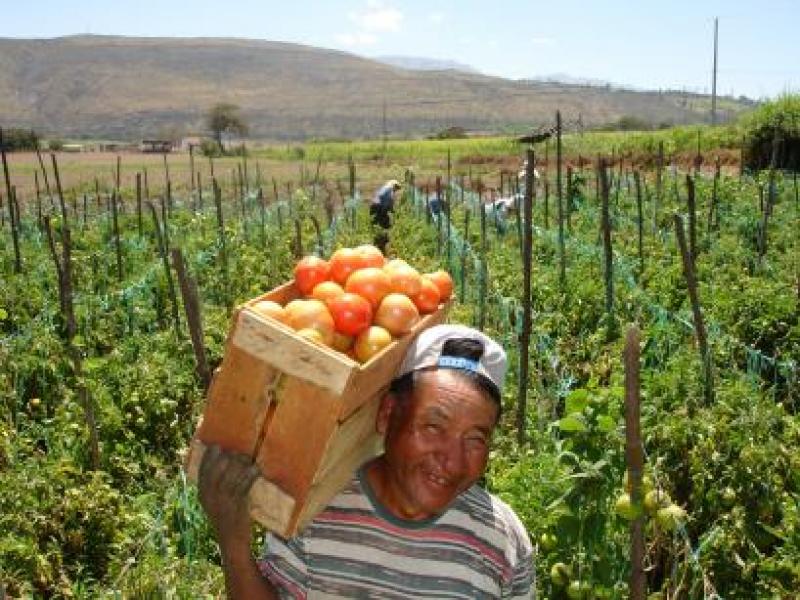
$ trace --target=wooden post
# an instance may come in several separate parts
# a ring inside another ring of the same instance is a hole
[[[225,232],[221,190],[217,182],[216,178],[212,178],[212,184],[217,220],[221,264],[223,275],[224,294],[228,308],[232,310],[232,300],[230,292],[228,262],[226,242],[226,234]]]
[[[189,145],[189,152],[190,174],[190,194],[193,200],[194,199],[195,183],[194,155],[193,150],[195,145],[191,143]]]
[[[15,209],[15,199],[16,195],[12,189],[9,172],[6,154],[2,131],[0,127],[0,154],[2,161],[5,183],[7,194],[9,217],[9,222],[12,233],[12,240],[14,251],[14,272],[18,274],[22,272],[22,264],[19,243],[19,225]]]
[[[294,219],[295,233],[294,256],[297,261],[303,256],[303,251],[302,230],[300,220],[297,218]]]
[[[637,209],[637,223],[638,243],[639,265],[639,274],[640,280],[643,275],[644,269],[643,242],[643,209],[642,194],[640,173],[637,169],[634,173],[634,178]]]
[[[466,274],[467,266],[467,245],[469,242],[470,211],[465,209],[464,214],[464,238],[463,236],[464,243],[462,247],[461,260],[461,283],[459,299],[462,304],[464,304],[466,295],[467,278]]]
[[[142,180],[141,173],[137,172],[135,181],[136,189],[135,187],[136,201],[136,209],[138,233],[140,237],[143,236],[143,226],[142,203]]]
[[[527,408],[527,392],[529,373],[529,353],[531,330],[531,300],[532,242],[533,231],[532,220],[533,193],[534,179],[534,153],[532,149],[527,149],[526,185],[524,200],[523,284],[522,306],[523,310],[523,320],[520,341],[520,354],[517,409],[516,421],[517,431],[517,440],[520,445],[524,444],[526,440]]]
[[[176,337],[180,340],[181,335],[179,314],[177,297],[171,270],[166,246],[162,234],[157,211],[154,205],[150,201],[146,202],[153,219],[159,253],[161,257],[167,282],[168,290],[170,296],[173,322]]]
[[[195,279],[189,276],[181,250],[174,247],[171,251],[172,261],[177,273],[192,345],[195,357],[197,375],[203,386],[204,390],[207,390],[211,380],[211,376],[207,361],[202,328],[202,317]]]
[[[599,176],[601,184],[601,196],[602,200],[601,221],[604,255],[605,304],[606,313],[610,325],[612,324],[613,314],[613,256],[609,202],[610,191],[607,171],[608,165],[605,160],[601,160],[599,167]]]
[[[121,186],[121,156],[117,154],[116,161],[116,171],[115,175],[116,189],[119,190]]]
[[[41,198],[41,191],[39,181],[38,171],[34,171],[35,194],[36,196],[37,218],[37,224],[40,230],[43,228],[43,224],[42,215],[43,217]],[[3,208],[0,204],[0,210]],[[84,212],[85,216],[87,214]]]
[[[315,215],[309,215],[309,219],[310,219],[315,230],[317,244],[316,242],[316,248],[315,248],[317,256],[322,257],[324,251],[323,244],[323,240],[320,223]]]
[[[640,424],[640,334],[637,326],[630,326],[627,333],[624,358],[625,368],[625,411],[626,433],[625,456],[631,490],[631,505],[642,506],[642,480],[644,468],[644,455]],[[631,545],[631,571],[629,581],[629,599],[634,600],[644,600],[646,592],[646,575],[644,569],[645,546],[644,541],[644,516],[640,515],[630,523]]]
[[[719,185],[721,174],[721,170],[720,157],[717,155],[715,165],[715,173],[713,183],[712,192],[707,225],[707,233],[711,233],[715,225],[715,221],[719,223],[718,208],[718,197]]]
[[[557,179],[556,183],[557,187],[558,233],[559,263],[559,281],[562,288],[566,285],[565,247],[564,232],[564,214],[562,180],[562,122],[560,110],[556,114],[557,142]]]
[[[111,203],[112,201],[113,235],[115,243],[115,249],[117,269],[117,277],[120,282],[124,279],[122,251],[118,218],[118,208],[117,204],[118,200],[118,191],[114,190],[112,193]]]
[[[674,219],[677,239],[682,258],[684,275],[687,285],[693,316],[695,335],[697,341],[703,367],[704,385],[704,392],[706,404],[712,404],[714,397],[711,357],[709,352],[704,321],[697,290],[697,284],[694,267],[694,263],[686,243],[683,221],[680,215],[676,213]],[[690,405],[690,417],[693,413],[693,406]]]
[[[687,195],[687,205],[689,224],[689,247],[690,255],[694,265],[696,262],[698,251],[696,229],[696,205],[694,179],[688,174],[686,175]]]
[[[659,221],[659,210],[663,195],[663,178],[664,156],[664,146],[663,141],[659,141],[657,160],[656,181],[656,192],[653,204],[653,233],[654,235],[658,233]]]
[[[486,259],[487,247],[486,220],[485,207],[483,201],[483,184],[479,179],[478,186],[479,201],[478,206],[480,213],[480,234],[481,238],[480,249],[480,257],[481,271],[479,281],[479,304],[478,329],[483,330],[485,326],[485,313],[486,295],[488,282],[486,280],[487,276]]]

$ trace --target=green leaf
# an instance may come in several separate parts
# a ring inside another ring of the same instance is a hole
[[[587,430],[586,426],[582,420],[572,415],[568,415],[559,421],[559,426],[562,431],[567,432],[582,432]]]
[[[589,392],[585,389],[579,389],[569,392],[565,401],[565,413],[568,415],[578,412],[582,412],[590,403]]]
[[[613,432],[615,429],[615,422],[613,418],[607,415],[601,415],[597,420],[597,425],[599,430],[603,432]]]
[[[0,308],[0,321],[4,320],[8,318],[8,314],[6,310],[2,308]]]

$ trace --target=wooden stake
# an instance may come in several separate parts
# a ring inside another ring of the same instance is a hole
[[[526,186],[524,200],[523,282],[522,306],[523,310],[523,320],[520,340],[519,379],[516,422],[517,430],[517,440],[519,444],[524,444],[526,440],[527,410],[527,393],[529,374],[529,357],[531,330],[531,287],[533,230],[532,221],[533,214],[534,160],[534,153],[532,149],[527,149]]]
[[[196,371],[205,391],[207,390],[211,380],[211,376],[207,361],[202,328],[202,316],[195,279],[188,274],[182,252],[178,247],[171,250],[172,263],[177,272],[183,303],[196,363]]]
[[[640,334],[637,326],[630,326],[626,334],[625,357],[625,406],[626,436],[625,453],[628,477],[631,487],[631,505],[642,506],[642,480],[644,469],[644,456],[640,425]],[[646,591],[646,575],[644,569],[644,516],[640,516],[630,523],[631,545],[631,570],[629,582],[629,599],[634,600],[644,600]]]
[[[165,273],[171,304],[174,330],[177,338],[180,340],[181,336],[178,303],[172,273],[169,262],[168,252],[163,238],[161,225],[159,224],[158,212],[152,202],[147,201],[145,205],[150,209],[153,220],[157,243],[159,253],[161,257]]]

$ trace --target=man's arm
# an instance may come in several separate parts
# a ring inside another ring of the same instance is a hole
[[[252,526],[249,512],[248,493],[259,474],[258,469],[247,456],[221,451],[217,445],[207,448],[200,467],[198,481],[200,503],[208,516],[220,549],[228,599],[279,600],[278,590],[260,573],[250,549]]]

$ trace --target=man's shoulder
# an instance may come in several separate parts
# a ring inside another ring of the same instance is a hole
[[[514,510],[502,499],[477,485],[473,486],[463,493],[450,509],[456,513],[460,513],[478,525],[509,539],[514,545],[525,546],[531,545],[526,528]]]

